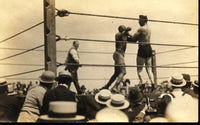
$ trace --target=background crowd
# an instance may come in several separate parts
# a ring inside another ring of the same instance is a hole
[[[120,87],[119,92],[112,91],[108,89],[100,89],[96,88],[91,91],[82,86],[82,94],[79,94],[70,90],[70,87],[73,80],[70,73],[66,71],[60,72],[57,78],[54,73],[50,71],[45,71],[39,78],[39,83],[31,83],[27,86],[18,82],[17,82],[15,87],[11,90],[10,86],[15,86],[13,83],[7,83],[6,79],[1,79],[0,84],[0,122],[53,122],[49,119],[45,120],[40,117],[46,115],[51,116],[51,112],[49,112],[50,102],[54,101],[77,102],[77,110],[76,115],[83,116],[82,122],[198,122],[198,80],[192,81],[190,79],[190,74],[180,74],[176,73],[169,76],[169,80],[166,80],[158,84],[156,88],[152,91],[151,87],[148,83],[142,84],[137,84],[134,86],[129,86],[129,80],[127,79],[122,82],[119,87]],[[56,87],[51,87],[56,83]],[[126,81],[126,84],[122,83]],[[70,108],[69,106],[64,108]],[[62,120],[62,122],[68,122]],[[79,119],[74,119],[75,121]]]

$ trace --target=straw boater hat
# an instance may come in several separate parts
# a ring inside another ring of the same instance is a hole
[[[77,121],[84,120],[86,116],[76,115],[77,111],[77,102],[67,101],[51,101],[49,104],[49,113],[48,115],[44,115],[40,116],[39,120],[52,121]]]
[[[95,119],[90,120],[87,122],[129,122],[128,116],[123,112],[120,110],[109,108],[107,107],[102,109],[96,113]]]
[[[170,101],[169,102],[173,100],[173,96],[171,94],[167,93],[163,93],[157,98],[161,98],[159,99],[164,98],[168,98],[166,97],[170,98],[166,100]]]
[[[14,87],[12,83],[8,83],[5,78],[1,78],[3,79],[0,79],[0,87],[7,86],[8,88],[8,95],[16,95],[17,93],[18,92],[14,91]]]
[[[120,94],[114,94],[111,96],[111,100],[110,98],[106,103],[107,106],[114,109],[124,109],[128,108],[129,104],[130,104],[129,101],[126,100],[124,95]]]
[[[7,85],[8,87],[8,94],[9,96],[13,95],[17,95],[17,93],[18,92],[14,91],[14,85],[15,84],[11,83]]]
[[[192,82],[192,85],[196,86],[194,87],[199,87],[199,85],[198,80],[194,80],[196,81]]]
[[[45,71],[45,73],[44,71],[40,77],[39,76],[39,81],[43,83],[55,83],[56,82],[55,79],[55,74],[51,71]]]
[[[8,84],[5,78],[1,78],[0,81],[0,87],[4,86],[9,84],[9,82]]]
[[[110,90],[106,89],[102,89],[100,92],[95,95],[95,99],[97,103],[98,101],[98,103],[106,105],[106,101],[110,99],[112,94],[111,94]]]
[[[182,87],[186,85],[186,81],[184,79],[182,74],[176,73],[172,75],[169,79],[169,83],[171,86],[178,87]]]

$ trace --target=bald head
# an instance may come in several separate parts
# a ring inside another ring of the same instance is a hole
[[[79,41],[75,41],[74,40],[73,45],[77,50],[79,46]]]

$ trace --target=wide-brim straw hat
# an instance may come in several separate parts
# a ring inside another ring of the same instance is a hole
[[[92,122],[129,122],[128,116],[123,112],[123,111],[107,107],[106,107],[102,109],[96,113],[95,119],[92,120]]]
[[[169,81],[169,85],[176,87],[182,87],[186,85],[186,81],[184,79],[182,74],[176,73],[174,74],[170,77],[168,81]]]
[[[111,100],[110,98],[106,103],[106,104],[109,108],[116,109],[124,109],[128,108],[130,104],[128,100],[125,99],[124,95],[120,94],[115,94],[111,96]]]
[[[77,121],[84,120],[85,118],[85,116],[78,115],[76,114],[77,112],[77,102],[71,101],[51,101],[49,104],[49,114],[40,116],[39,120],[54,121]]]
[[[10,84],[11,83],[7,83],[6,79],[2,78],[0,80],[0,87],[5,86]]]
[[[196,86],[194,87],[199,87],[199,85],[198,80],[194,80],[196,81],[192,82],[192,85]]]
[[[39,76],[39,81],[43,83],[55,83],[56,82],[55,78],[55,74],[51,71],[45,71],[45,73],[44,71],[40,77]]]
[[[95,95],[95,101],[101,104],[106,105],[107,101],[108,100],[109,100],[112,94],[110,91],[111,90],[105,89],[103,89]]]
[[[167,93],[163,93],[157,98],[164,98],[162,97],[166,96],[170,97],[171,101],[173,101],[173,96],[171,94]]]
[[[9,96],[15,95],[19,94],[15,91],[8,93]]]
[[[86,119],[84,118],[86,117],[81,115],[77,115],[74,117],[64,118],[60,118],[50,117],[47,115],[41,115],[39,119],[43,120],[52,121],[78,121]]]

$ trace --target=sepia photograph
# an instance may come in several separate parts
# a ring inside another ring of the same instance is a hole
[[[0,123],[88,123],[111,122],[138,123],[181,123],[185,122],[194,123],[198,123],[199,119],[199,85],[198,80],[199,48],[198,44],[199,20],[199,0],[0,0],[0,69]]]

